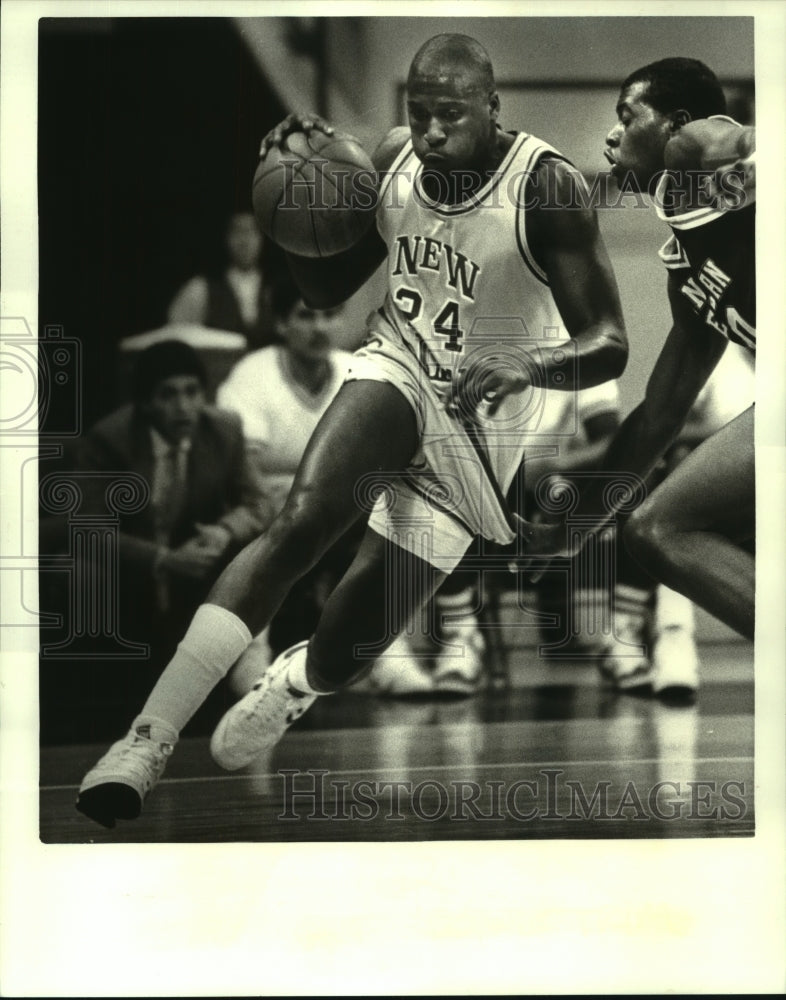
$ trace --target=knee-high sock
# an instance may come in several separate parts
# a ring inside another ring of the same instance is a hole
[[[180,732],[251,642],[252,636],[244,622],[229,610],[213,604],[205,604],[199,607],[184,637],[171,660],[158,680],[134,724],[164,723],[176,733]]]

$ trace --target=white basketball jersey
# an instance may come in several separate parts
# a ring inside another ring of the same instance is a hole
[[[450,383],[453,373],[479,349],[522,346],[527,339],[536,342],[565,340],[568,336],[550,290],[547,278],[529,249],[526,232],[528,178],[543,155],[562,156],[548,144],[528,134],[517,134],[499,169],[475,195],[459,205],[440,204],[427,196],[422,187],[422,167],[408,140],[382,183],[376,226],[388,247],[388,289],[383,313],[417,354],[435,389]]]

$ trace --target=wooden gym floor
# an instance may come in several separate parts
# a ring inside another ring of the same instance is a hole
[[[754,834],[753,768],[754,728],[753,648],[743,640],[701,643],[701,687],[694,705],[667,705],[651,697],[617,694],[604,687],[591,662],[539,662],[536,649],[516,649],[510,656],[508,689],[485,691],[469,699],[384,699],[354,691],[320,700],[284,737],[270,759],[233,774],[221,771],[210,759],[207,737],[183,737],[140,819],[106,830],[77,813],[73,806],[81,776],[106,749],[106,744],[46,746],[41,750],[40,835],[44,843],[312,842],[535,839],[740,837]]]

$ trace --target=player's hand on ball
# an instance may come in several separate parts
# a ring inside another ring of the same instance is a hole
[[[263,153],[252,180],[252,202],[255,218],[262,233],[288,253],[305,258],[329,257],[351,249],[371,230],[375,218],[378,196],[378,180],[373,162],[361,145],[349,135],[339,132],[318,116],[298,115],[289,116],[263,140]]]
[[[333,135],[335,130],[333,126],[319,115],[296,112],[290,114],[281,122],[277,125],[262,139],[260,149],[260,156],[263,160],[271,148],[280,147],[286,136],[294,132],[303,132],[307,134],[316,129],[328,135]]]

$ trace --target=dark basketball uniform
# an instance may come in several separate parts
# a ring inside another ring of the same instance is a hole
[[[667,214],[663,207],[669,194],[670,176],[665,173],[660,180],[655,195],[657,214],[671,227],[673,235],[660,250],[659,254],[666,267],[680,281],[680,290],[694,311],[707,324],[729,340],[755,352],[756,335],[755,266],[755,188],[745,189],[741,187],[736,198],[729,198],[726,208],[710,205],[675,214]]]

